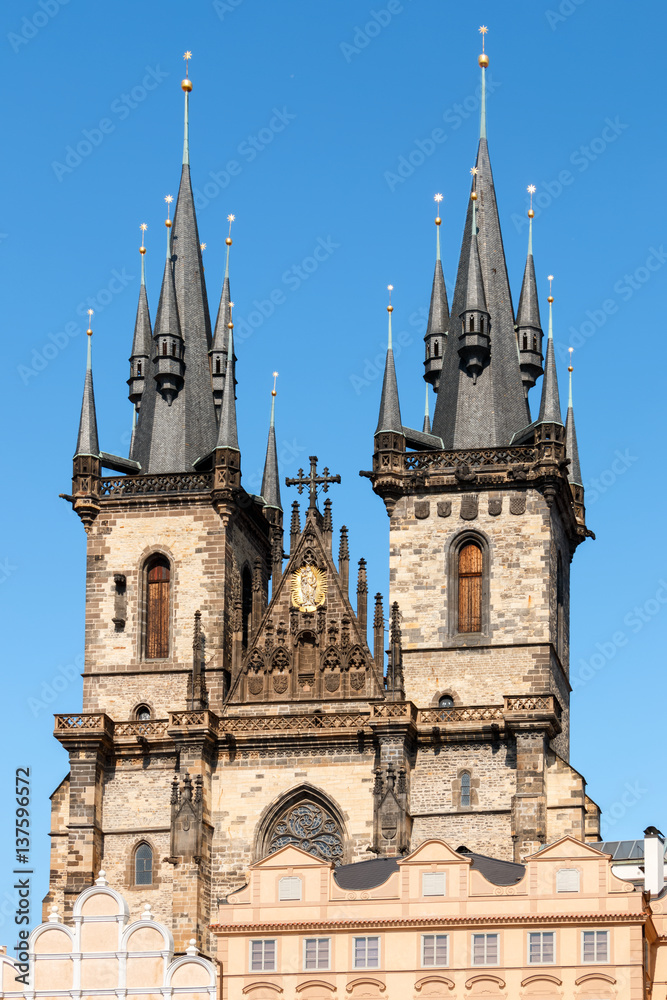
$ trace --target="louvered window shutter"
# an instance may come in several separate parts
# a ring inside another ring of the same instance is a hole
[[[147,584],[146,643],[146,657],[149,659],[168,658],[169,636],[169,601],[170,571],[166,560],[161,560],[149,567]]]
[[[476,543],[468,543],[462,547],[459,553],[458,570],[459,611],[458,632],[480,632],[482,625],[482,574],[483,558],[481,548]]]

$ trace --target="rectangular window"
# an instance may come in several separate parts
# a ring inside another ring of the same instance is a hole
[[[250,941],[250,971],[257,972],[276,971],[276,939],[260,939]]]
[[[498,934],[472,934],[472,964],[476,966],[491,965],[498,965]]]
[[[555,932],[532,932],[528,934],[528,960],[529,964],[553,964],[555,960]]]
[[[556,888],[557,892],[579,892],[580,888],[580,871],[577,869],[561,869],[557,872],[556,883]]]
[[[307,938],[304,942],[304,970],[325,970],[330,968],[330,938]]]
[[[445,872],[430,872],[422,874],[422,896],[444,896],[446,893],[446,877]]]
[[[427,934],[422,936],[422,967],[429,967],[448,966],[448,934]]]
[[[295,876],[284,877],[279,880],[279,901],[301,900],[302,896],[302,881],[300,877]]]
[[[582,931],[582,961],[585,963],[605,963],[609,961],[609,952],[608,931]]]
[[[371,936],[367,937],[354,937],[354,968],[379,968],[380,960],[380,940],[378,936]]]

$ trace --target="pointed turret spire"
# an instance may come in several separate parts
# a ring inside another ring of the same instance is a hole
[[[216,450],[224,449],[239,451],[236,412],[235,389],[235,363],[233,339],[233,321],[230,317],[228,349],[229,347],[227,374],[222,404]],[[230,316],[234,304],[230,303]]]
[[[451,310],[457,326],[468,302],[471,259],[475,249],[479,262],[489,324],[485,320],[483,336],[491,338],[488,342],[480,341],[480,346],[488,352],[481,371],[461,364],[459,330],[451,327],[445,344],[436,405],[432,421],[432,433],[442,439],[445,450],[505,446],[531,421],[520,370],[513,308],[486,135],[486,107],[482,100],[480,136],[474,177],[463,236],[456,283]],[[484,89],[488,57],[484,51],[479,58]],[[473,239],[473,213],[480,237]],[[473,261],[472,273],[477,275],[477,263]]]
[[[174,217],[170,248],[176,303],[184,354],[183,385],[175,392],[165,393],[162,386],[151,380],[146,381],[135,439],[135,458],[140,462],[142,473],[177,472],[190,472],[198,461],[211,455],[215,447],[217,428],[210,369],[211,328],[189,165],[189,98],[193,84],[187,74],[181,85],[185,95],[185,120],[184,153],[179,192]],[[166,365],[154,356],[154,371]],[[187,52],[186,63],[192,55]]]
[[[140,249],[141,259],[141,280],[139,296],[130,361],[131,369],[128,381],[130,401],[135,405],[135,410],[139,409],[149,369],[152,352],[152,332],[145,281],[145,258],[146,250],[144,237],[148,225],[141,223],[142,240]]]
[[[170,407],[183,385],[185,368],[184,359],[184,347],[175,290],[173,263],[171,249],[171,222],[167,218],[167,249],[161,290],[156,319],[154,334],[155,378],[160,393]]]
[[[264,470],[261,489],[261,494],[267,507],[277,508],[282,510],[280,492],[278,462],[275,432],[275,408],[277,371],[273,375],[274,381],[272,393],[270,424],[268,438]]]
[[[569,379],[568,405],[565,428],[566,432],[566,452],[567,456],[570,460],[570,464],[568,472],[568,478],[571,484],[583,487],[576,432],[573,408],[572,387],[572,374],[573,370],[572,361],[572,348],[569,348],[570,354],[570,363],[568,367]]]
[[[436,261],[432,287],[428,321],[426,334],[424,339],[426,355],[424,364],[425,368],[424,377],[437,393],[442,365],[442,357],[450,321],[448,300],[442,267],[440,249],[440,226],[442,221],[439,210],[443,195],[437,193],[434,197],[438,207],[438,213],[435,219],[436,229]]]
[[[216,322],[211,353],[211,369],[214,399],[216,408],[218,412],[222,402],[227,361],[228,349],[228,324],[230,320],[230,296],[229,265],[230,249],[232,245],[231,230],[235,216],[231,214],[226,217],[229,224],[228,235],[226,239],[226,259],[224,279]]]
[[[529,185],[527,189],[530,196],[528,249],[517,315],[516,328],[522,378],[526,392],[535,385],[537,378],[543,373],[542,360],[542,331],[533,257],[532,232],[534,213],[532,206],[532,199],[536,189],[534,185]]]
[[[553,303],[554,299],[551,290],[552,274],[548,278],[550,285],[550,293],[548,297],[549,307],[548,338],[540,409],[537,423],[549,423],[563,426],[561,414],[553,337]]]
[[[425,408],[423,425],[422,432],[426,434],[431,434],[431,427],[429,409],[428,386],[426,387],[425,402]]]
[[[490,317],[488,312],[478,244],[476,208],[477,192],[473,189],[471,196],[473,206],[469,256],[466,280],[464,307],[460,315],[462,327],[459,337],[458,353],[464,363],[466,372],[471,376],[474,385],[488,360],[490,352]],[[473,180],[477,174],[474,168]]]
[[[78,436],[74,458],[86,456],[99,459],[100,451],[99,447],[95,404],[92,369],[92,318],[93,310],[89,308],[89,326],[87,332],[87,360]]]
[[[387,307],[388,315],[388,343],[378,423],[375,434],[388,431],[403,434],[402,425],[394,360],[392,338],[392,317],[393,307],[391,303],[391,293],[393,286],[389,285],[390,300]]]

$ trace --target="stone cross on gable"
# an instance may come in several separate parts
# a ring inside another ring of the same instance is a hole
[[[323,474],[318,476],[317,473],[317,462],[318,460],[316,456],[309,456],[310,470],[309,475],[304,475],[303,469],[299,469],[297,477],[293,478],[287,477],[285,481],[287,486],[296,486],[300,495],[305,487],[308,486],[310,497],[309,508],[316,508],[317,491],[320,486],[324,492],[327,492],[330,484],[334,483],[341,484],[341,479],[340,475],[330,475],[327,466],[323,470]]]

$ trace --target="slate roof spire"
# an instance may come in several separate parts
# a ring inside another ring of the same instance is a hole
[[[549,308],[548,334],[545,366],[539,415],[536,423],[551,423],[563,426],[560,405],[553,336],[553,303],[554,299],[551,290],[552,274],[549,278],[550,286],[550,293],[548,297]]]
[[[74,458],[88,456],[98,459],[100,454],[97,425],[92,370],[92,318],[93,310],[89,308],[89,326],[87,332],[87,360],[78,436]]]
[[[149,372],[151,356],[153,352],[152,343],[152,332],[145,280],[145,258],[146,250],[144,237],[147,227],[145,223],[140,226],[142,233],[142,241],[140,249],[141,259],[141,279],[138,304],[130,360],[129,399],[135,406],[135,410],[139,408]]]
[[[183,163],[178,197],[171,232],[170,252],[174,294],[182,342],[183,382],[175,393],[165,393],[153,378],[146,380],[137,427],[133,457],[140,462],[142,473],[177,472],[190,472],[197,461],[214,451],[217,429],[209,356],[212,341],[210,320],[190,173],[189,126],[189,97],[192,90],[192,83],[187,74],[181,85],[185,95]],[[157,376],[165,365],[155,354],[152,360],[152,374]],[[169,310],[173,301],[169,288]],[[192,53],[185,53],[186,63]]]
[[[526,393],[534,386],[537,379],[543,372],[542,361],[542,332],[533,256],[532,235],[534,211],[532,207],[532,198],[536,188],[530,184],[528,188],[531,204],[528,211],[529,225],[528,249],[516,321],[520,366]]]
[[[571,361],[572,357],[571,353],[573,349],[569,347],[570,355],[570,363],[568,367],[569,379],[568,407],[567,411],[565,428],[566,436],[566,454],[570,461],[568,476],[569,482],[574,485],[583,486],[578,449],[576,431],[573,408],[572,387],[572,375],[573,369]]]
[[[394,360],[392,338],[392,318],[393,306],[391,302],[391,292],[394,286],[388,286],[390,300],[387,307],[388,315],[388,343],[378,423],[375,433],[390,431],[399,434],[403,434],[397,383]]]
[[[226,260],[224,277],[211,352],[211,369],[214,401],[218,415],[222,402],[228,351],[228,325],[230,321],[230,300],[229,263],[230,249],[232,245],[231,230],[235,216],[231,214],[226,217],[230,225],[226,241]]]
[[[231,317],[231,310],[234,304],[230,302],[230,314],[228,348],[228,361],[218,434],[217,438],[216,449],[223,449],[239,451],[236,413],[235,380],[235,361],[233,339],[233,321]]]
[[[482,103],[480,121],[480,134],[472,192],[477,194],[477,200],[470,199],[464,230],[457,276],[450,314],[458,319],[466,308],[471,253],[476,245],[490,325],[488,329],[490,353],[481,371],[469,373],[461,363],[458,332],[446,338],[436,406],[432,422],[433,434],[443,439],[444,449],[461,449],[507,445],[530,421],[526,397],[522,381],[514,326],[515,322],[486,135],[485,72],[490,61],[484,51],[478,59],[482,74]],[[477,239],[473,240],[473,209],[476,219]]]
[[[440,227],[442,220],[440,216],[440,204],[443,198],[442,194],[435,194],[435,200],[438,206],[438,213],[435,220],[436,228],[436,260],[434,273],[426,334],[424,338],[425,344],[424,378],[437,392],[442,364],[442,356],[450,322],[449,307],[441,260],[440,243]]]
[[[275,408],[277,371],[273,375],[274,381],[272,393],[270,424],[261,490],[261,494],[267,506],[282,510],[280,494],[279,475],[277,451],[275,432]]]
[[[425,401],[424,419],[423,424],[422,433],[427,434],[431,434],[431,427],[429,409],[428,384],[426,388]]]

